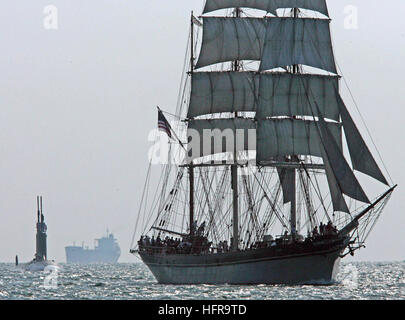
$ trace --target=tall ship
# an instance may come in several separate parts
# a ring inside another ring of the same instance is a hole
[[[113,264],[117,263],[121,253],[120,248],[113,234],[107,231],[107,236],[97,239],[94,249],[85,248],[84,246],[69,246],[65,247],[66,257],[67,263],[72,264],[89,264],[98,263]]]
[[[18,256],[16,256],[15,261],[16,267],[23,269],[27,271],[44,271],[47,267],[54,268],[59,268],[54,260],[48,260],[47,251],[47,226],[45,222],[45,218],[43,212],[43,207],[42,196],[37,196],[37,212],[36,235],[36,252],[33,260],[28,263],[19,264]]]
[[[365,242],[397,186],[387,181],[390,173],[381,171],[383,161],[373,156],[340,93],[341,72],[337,70],[331,38],[329,13],[326,0],[260,0],[206,0],[201,17],[191,16],[189,43],[176,113],[166,113],[158,109],[158,153],[153,150],[137,221],[130,252],[139,256],[161,284],[327,284],[335,282],[341,259],[365,247]],[[152,174],[152,164],[161,161],[161,179]],[[166,144],[167,158],[155,160],[164,153]],[[167,121],[170,115],[175,121]],[[148,189],[157,187],[154,193]]]

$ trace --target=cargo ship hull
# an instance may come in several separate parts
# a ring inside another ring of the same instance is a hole
[[[72,264],[84,264],[103,263],[110,264],[117,263],[121,253],[110,251],[106,251],[85,249],[81,247],[65,247],[66,255],[66,259],[67,263]]]

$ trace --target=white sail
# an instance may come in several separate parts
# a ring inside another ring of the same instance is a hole
[[[203,42],[199,58],[196,67],[197,69],[203,67],[214,64],[224,62],[238,60],[261,60],[263,50],[263,46],[266,30],[266,20],[262,18],[229,18],[225,17],[217,18],[205,17],[203,27]]]
[[[187,132],[189,142],[188,145],[188,155],[189,161],[198,158],[213,155],[220,153],[231,152],[231,153],[243,151],[256,150],[256,123],[250,119],[242,119],[237,118],[233,119],[194,120],[190,120]]]
[[[262,10],[275,14],[277,9],[282,8],[299,8],[306,9],[319,12],[327,16],[328,16],[328,11],[327,6],[325,0],[207,0],[204,10],[204,13],[208,13],[214,11],[222,9],[235,8],[248,8]]]
[[[257,156],[258,162],[271,161],[280,157],[291,155],[306,155],[318,157],[322,157],[321,142],[315,121],[310,121],[287,119],[270,119],[259,121],[258,126]],[[337,145],[342,148],[342,138],[341,125],[336,123],[328,123],[328,127],[332,133]]]
[[[266,26],[267,27],[266,38],[264,44],[264,50],[260,67],[260,70],[267,70],[279,67],[301,64],[317,68],[337,74],[333,51],[331,42],[330,27],[330,20],[299,18],[268,18]]]

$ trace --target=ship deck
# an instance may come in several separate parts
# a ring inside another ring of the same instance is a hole
[[[148,265],[175,266],[179,267],[208,266],[216,266],[248,263],[301,257],[319,255],[326,255],[335,252],[340,252],[346,248],[348,239],[344,238],[335,238],[333,239],[327,239],[311,242],[301,242],[288,244],[284,244],[263,248],[251,249],[235,252],[195,254],[189,254],[167,253],[164,248],[150,248],[141,249],[139,253],[143,261]]]

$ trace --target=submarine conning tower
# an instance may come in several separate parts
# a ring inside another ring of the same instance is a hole
[[[36,249],[35,260],[38,261],[46,261],[47,259],[47,227],[45,223],[44,218],[42,206],[42,196],[37,196],[37,222],[36,245]]]

